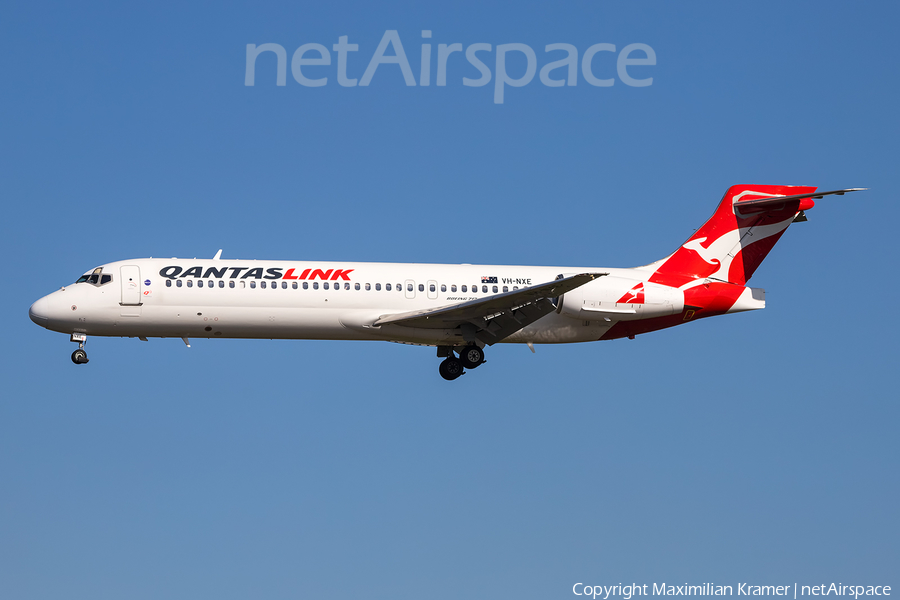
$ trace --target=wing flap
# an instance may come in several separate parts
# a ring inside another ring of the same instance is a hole
[[[496,315],[488,319],[483,319],[481,323],[475,320],[470,321],[479,329],[475,335],[476,338],[488,345],[493,345],[555,310],[553,303],[548,298],[543,298],[534,302],[519,307],[513,310]]]

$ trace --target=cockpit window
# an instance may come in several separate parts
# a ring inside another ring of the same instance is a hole
[[[91,272],[84,275],[79,278],[75,283],[89,283],[98,287],[106,284],[112,281],[112,274],[102,274],[102,267],[98,267]]]

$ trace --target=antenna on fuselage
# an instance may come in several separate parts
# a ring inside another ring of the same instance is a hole
[[[220,260],[222,252],[222,248],[221,250],[220,248],[213,258],[213,260]]]

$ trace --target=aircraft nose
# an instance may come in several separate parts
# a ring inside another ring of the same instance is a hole
[[[42,297],[30,306],[29,315],[33,322],[43,327],[47,327],[49,323],[49,302],[47,297]]]

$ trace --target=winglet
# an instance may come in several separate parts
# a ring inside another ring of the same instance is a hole
[[[220,260],[222,252],[222,248],[221,250],[220,248],[213,258],[213,260]]]

